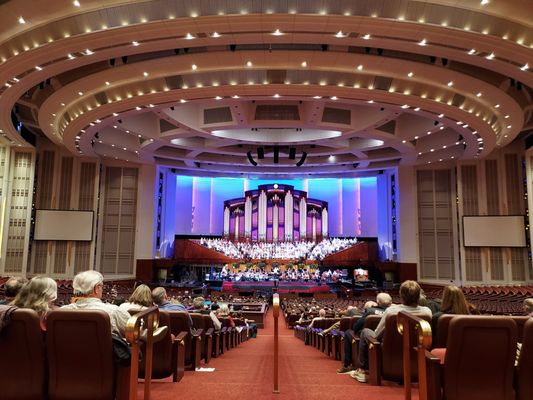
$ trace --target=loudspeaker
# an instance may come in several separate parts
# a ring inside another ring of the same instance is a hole
[[[302,155],[300,159],[296,164],[297,167],[299,167],[304,164],[305,160],[306,160],[307,154],[304,150],[302,153]]]
[[[248,160],[253,166],[257,166],[258,165],[256,161],[254,160],[250,151],[248,151],[246,155],[247,155]]]
[[[236,44],[231,44],[229,45],[230,51],[234,52],[236,49]]]
[[[122,62],[123,64],[127,64],[128,60],[128,56],[122,56]]]
[[[115,58],[113,58],[109,60],[109,65],[113,67],[114,65],[115,67],[115,60],[116,62]]]
[[[258,147],[257,149],[257,153],[258,159],[264,159],[264,148],[262,147]]]
[[[296,154],[296,148],[292,147],[290,147],[289,150],[289,159],[291,160],[295,160]]]
[[[278,146],[274,146],[274,157],[273,161],[276,165],[277,164],[279,163],[279,148]]]

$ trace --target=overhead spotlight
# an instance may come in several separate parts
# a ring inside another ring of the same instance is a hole
[[[305,160],[306,160],[307,154],[304,150],[302,153],[302,155],[300,159],[296,164],[297,167],[299,167],[304,164]]]
[[[248,151],[246,154],[249,162],[254,166],[257,166],[258,165],[256,161],[254,160],[252,156],[251,151]]]
[[[277,164],[279,163],[279,148],[278,146],[274,146],[274,156],[273,161],[276,165]]]
[[[119,119],[116,121],[120,124],[123,122],[121,121],[123,120]]]
[[[434,56],[430,56],[429,58],[431,63],[434,64],[436,61],[436,57]]]
[[[116,62],[115,58],[111,58],[109,61],[109,65],[112,67],[115,66],[115,62]]]
[[[123,64],[127,64],[128,60],[128,56],[122,56],[122,62]]]
[[[236,44],[230,44],[229,47],[230,51],[234,52],[236,49]]]
[[[289,159],[291,160],[295,160],[296,154],[296,148],[294,147],[290,147],[289,150]]]
[[[329,45],[327,44],[321,44],[321,51],[328,51],[329,47]]]
[[[174,108],[176,107],[172,106],[171,105],[170,110],[174,111],[176,109]]]
[[[443,66],[447,66],[448,62],[448,59],[446,58],[442,58],[441,61]]]
[[[257,153],[258,159],[264,159],[264,148],[262,147],[258,147],[257,149]]]
[[[439,121],[434,121],[434,125],[437,126],[439,123]]]
[[[381,56],[382,55],[384,50],[382,49],[384,48],[377,48],[377,52],[379,56],[380,55]]]

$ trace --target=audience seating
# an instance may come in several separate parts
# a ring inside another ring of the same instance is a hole
[[[113,349],[109,316],[105,312],[98,310],[59,310],[50,312],[46,321],[46,344],[49,378],[49,400],[58,400],[87,399],[96,400],[109,400],[114,399],[116,394],[117,399],[126,399],[128,395],[129,373],[129,367],[115,367],[113,356]]]
[[[189,369],[195,370],[196,368],[200,367],[201,351],[201,344],[202,346],[201,336],[203,329],[195,329],[191,324],[191,320],[187,312],[179,311],[169,311],[168,313],[170,320],[170,325],[171,333],[178,338],[181,332],[189,332],[189,335],[186,336],[184,340],[184,354],[185,352],[184,362],[185,366]]]
[[[518,363],[516,370],[516,386],[515,384],[516,392],[516,400],[529,400],[533,399],[533,381],[532,377],[533,365],[533,318],[527,317],[528,319],[523,326],[522,346]]]
[[[174,383],[179,381],[184,377],[185,354],[185,341],[190,332],[182,331],[175,337],[171,332],[170,325],[170,317],[168,312],[159,311],[159,326],[168,326],[169,328],[164,337],[153,345],[152,379],[158,379],[165,378],[172,375]],[[139,363],[139,377],[144,379],[144,363]],[[141,351],[145,354],[145,346],[141,346]]]
[[[351,364],[356,368],[360,367],[358,360],[359,346],[360,337],[359,339],[359,333],[356,334],[351,328],[345,332],[345,340],[350,340],[352,349],[352,357]],[[364,324],[363,328],[367,328],[372,330],[376,329],[381,319],[381,315],[369,315],[365,317]],[[344,345],[343,347],[343,353],[344,351]],[[340,359],[344,361],[344,358]]]
[[[189,313],[193,321],[193,325],[197,331],[200,335],[201,339],[201,358],[204,360],[205,364],[208,364],[211,358],[213,345],[213,327],[208,331],[204,321],[205,321],[204,317],[205,315],[197,313]],[[207,315],[208,319],[210,317]]]
[[[448,400],[469,400],[473,399],[494,400],[514,400],[513,383],[513,367],[516,353],[517,331],[516,323],[508,317],[455,315],[449,323],[446,349],[443,359],[427,353],[428,384],[429,398],[433,400],[438,400],[444,398]]]
[[[11,323],[4,328],[0,334],[0,398],[15,400],[38,400],[46,398],[45,347],[41,330],[39,317],[35,311],[26,309],[17,309],[11,315]]]
[[[397,329],[397,319],[395,315],[390,315],[385,322],[385,329],[381,341],[377,339],[370,339],[369,354],[369,383],[375,385],[381,385],[381,379],[398,382],[403,382],[403,340],[401,335]],[[411,381],[418,381],[418,376],[417,358],[414,354],[411,358]],[[431,324],[431,317],[420,317],[427,320]],[[417,339],[413,337],[411,343],[415,343]]]

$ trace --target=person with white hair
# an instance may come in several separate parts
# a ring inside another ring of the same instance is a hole
[[[343,366],[337,370],[337,373],[342,374],[350,373],[354,368],[351,363],[352,357],[352,341],[347,339],[352,336],[359,333],[364,327],[365,318],[369,315],[382,315],[385,311],[392,303],[392,297],[387,293],[382,292],[377,294],[376,299],[376,303],[372,301],[368,301],[365,303],[364,312],[360,318],[355,322],[351,330],[346,331],[344,343],[345,356],[343,362]]]
[[[63,306],[64,309],[85,310],[103,310],[109,315],[112,333],[116,333],[123,337],[124,335],[127,322],[130,317],[129,313],[112,304],[102,302],[104,281],[103,276],[99,271],[89,270],[78,273],[74,278],[73,285],[75,301],[71,304]]]

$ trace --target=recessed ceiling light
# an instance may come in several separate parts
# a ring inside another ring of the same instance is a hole
[[[195,38],[191,33],[187,33],[185,37],[185,39],[190,40]]]
[[[512,128],[512,125],[508,125],[507,128],[510,129]]]
[[[451,81],[447,83],[447,86],[452,87],[454,83],[452,82],[454,81]]]
[[[372,100],[367,101],[368,103],[372,104],[375,102]]]
[[[487,56],[486,57],[487,59],[492,60],[495,56],[494,52],[491,53]]]
[[[154,104],[149,104],[148,107],[153,108],[155,107]]]
[[[43,68],[39,66],[37,66],[34,68],[38,71],[41,71]]]
[[[472,49],[467,52],[469,53],[467,54],[472,55],[477,51],[475,49]]]
[[[220,100],[223,98],[220,96],[216,96],[215,98],[216,100]]]
[[[322,97],[323,96],[319,96],[317,95],[312,97],[315,99],[321,99]]]
[[[109,86],[110,84],[109,80],[108,82],[107,80],[105,83],[106,86]]]
[[[217,32],[212,32],[214,33],[210,36],[214,38],[219,38],[221,35]]]
[[[371,35],[369,34],[365,34],[362,38],[366,40],[369,40],[371,37]]]
[[[72,60],[73,59],[76,57],[74,56],[73,55],[69,53],[67,56],[68,58]]]
[[[342,31],[338,31],[335,35],[335,37],[340,38],[346,37],[346,36]]]
[[[410,72],[406,75],[411,78],[412,77],[414,76],[414,73],[412,72]]]
[[[78,0],[74,0],[73,3],[74,6],[76,7],[80,7],[81,5],[79,1]]]
[[[307,67],[307,62],[305,61],[304,60],[301,64],[302,67]]]
[[[442,113],[438,115],[438,118],[443,118],[444,117],[444,113],[443,115]]]
[[[84,92],[80,91],[77,93],[81,96],[84,94],[82,93]]]
[[[489,0],[481,0],[480,3],[481,5],[485,5],[489,3],[491,1]]]
[[[115,112],[114,111],[112,115],[116,117],[116,116],[120,115],[119,114]]]
[[[428,43],[427,42],[425,38],[421,40],[418,44],[418,45],[423,46],[424,46]]]
[[[529,66],[527,62],[525,65],[520,68],[522,71],[527,71],[525,70],[529,69]]]
[[[143,76],[146,77],[149,75],[148,72],[143,72]]]
[[[252,67],[253,63],[251,61],[247,61],[246,66],[248,67]]]
[[[89,49],[86,49],[84,53],[86,55],[91,55],[95,53]]]
[[[500,106],[500,104],[496,104],[495,107],[495,108],[499,108]]]
[[[357,66],[357,70],[361,71],[362,69],[363,71],[363,67],[364,68],[362,64]]]
[[[196,64],[192,64],[191,68],[193,69],[191,70],[197,70],[197,65]]]
[[[274,94],[273,96],[274,98],[278,98],[281,96],[278,94]]]
[[[271,34],[275,36],[280,36],[284,34],[278,29],[277,29]]]
[[[511,116],[507,115],[504,115],[506,116],[503,118],[507,119]]]
[[[477,97],[481,97],[482,95],[481,91],[480,93],[479,91],[476,95]]]
[[[18,20],[18,22],[21,24],[25,24],[26,22],[25,20],[21,15]]]
[[[406,140],[402,140],[402,143],[406,143]]]
[[[139,46],[139,43],[136,41],[132,41],[132,45],[135,46]]]
[[[333,100],[337,100],[339,98],[337,96],[333,96],[329,99]]]
[[[142,110],[141,109],[141,107],[137,106],[135,109],[138,111]]]
[[[182,99],[180,99],[180,103],[186,103],[187,101],[188,100]]]
[[[233,95],[232,98],[234,99],[238,99],[241,97],[237,95]]]
[[[406,109],[410,107],[409,105],[405,104],[401,106],[402,109]]]

